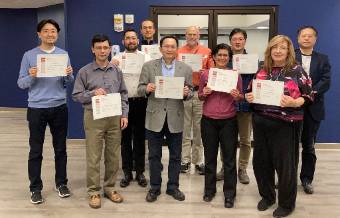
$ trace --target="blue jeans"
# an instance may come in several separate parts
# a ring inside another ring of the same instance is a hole
[[[169,152],[168,180],[167,186],[167,190],[173,190],[178,189],[179,185],[179,179],[181,159],[182,143],[182,132],[178,133],[171,133],[168,128],[167,121],[160,132],[156,132],[148,130],[146,130],[146,135],[148,140],[149,156],[148,156],[150,172],[150,184],[152,190],[160,190],[162,181],[161,174],[163,167],[161,162],[162,154],[162,147],[164,140],[164,135],[166,138],[166,142],[168,146]]]
[[[28,108],[27,113],[27,118],[29,126],[29,130],[30,134],[29,139],[29,143],[30,147],[28,163],[28,171],[30,183],[30,191],[42,191],[43,185],[41,178],[41,167],[43,156],[42,157],[44,138],[45,140],[45,132],[47,124],[49,125],[51,134],[55,157],[55,183],[58,188],[61,185],[66,185],[68,180],[67,179],[66,169],[67,163],[66,142],[68,122],[68,112],[66,104],[60,106],[49,108]]]

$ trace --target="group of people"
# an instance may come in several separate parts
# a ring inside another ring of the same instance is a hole
[[[300,178],[304,190],[308,195],[314,192],[312,184],[316,160],[314,144],[320,123],[324,118],[324,94],[330,87],[330,65],[327,56],[313,50],[317,37],[317,30],[311,26],[300,27],[297,35],[299,48],[294,50],[293,43],[287,36],[277,35],[270,40],[265,52],[264,61],[257,73],[253,72],[238,75],[237,86],[228,93],[213,91],[208,85],[209,68],[232,69],[232,56],[236,54],[247,54],[245,47],[247,36],[246,30],[234,28],[229,35],[230,46],[224,43],[216,45],[212,50],[200,44],[199,40],[200,36],[199,28],[192,26],[186,29],[186,44],[180,48],[177,38],[171,35],[162,37],[159,44],[161,58],[152,60],[145,54],[138,50],[139,44],[138,33],[131,28],[124,32],[122,41],[125,51],[109,60],[111,52],[111,42],[108,36],[100,34],[93,36],[91,49],[95,60],[80,69],[74,81],[73,72],[70,62],[63,77],[37,77],[37,54],[65,54],[65,51],[55,46],[60,28],[57,22],[51,19],[39,21],[37,32],[41,42],[39,46],[26,52],[22,60],[18,82],[19,88],[28,89],[28,104],[27,117],[30,135],[29,140],[30,149],[28,163],[28,171],[30,183],[31,202],[35,204],[44,202],[41,193],[43,187],[41,175],[42,151],[46,126],[50,126],[55,154],[55,177],[56,189],[60,197],[68,197],[71,193],[67,186],[66,166],[67,162],[66,143],[68,114],[66,102],[66,86],[75,81],[72,96],[73,100],[82,104],[84,109],[84,127],[86,139],[86,177],[90,208],[101,208],[100,162],[104,145],[104,161],[105,167],[103,188],[104,196],[116,203],[123,203],[123,196],[114,189],[121,156],[124,176],[119,183],[122,188],[128,187],[134,178],[141,187],[146,187],[148,183],[144,175],[145,167],[145,140],[148,140],[148,153],[150,180],[150,188],[146,196],[146,202],[154,202],[161,193],[162,173],[162,147],[165,141],[169,151],[168,180],[165,193],[180,201],[185,200],[185,195],[179,188],[179,173],[188,173],[193,163],[197,172],[205,177],[203,199],[206,203],[212,201],[216,193],[216,181],[224,180],[223,190],[225,198],[224,204],[226,208],[233,208],[236,195],[237,177],[242,184],[250,184],[247,168],[251,153],[251,131],[254,139],[253,167],[261,199],[256,208],[263,212],[276,202],[275,181],[275,172],[278,178],[278,207],[273,213],[273,217],[286,217],[294,211],[297,192],[297,171],[299,159],[299,144],[301,138],[302,148],[302,164]],[[253,79],[279,81],[284,82],[284,92],[279,107],[253,103],[252,83]],[[121,99],[122,115],[97,119],[93,119],[92,97],[111,93],[120,93]],[[184,77],[183,99],[156,98],[156,76],[175,77]],[[122,72],[122,61],[128,53],[142,54],[146,58],[140,73],[136,71],[137,79]],[[151,20],[144,20],[141,25],[142,45],[154,44],[155,27]],[[181,54],[202,54],[202,67],[198,72],[181,61]],[[221,171],[217,173],[217,159],[219,147],[222,165]],[[236,157],[238,144],[240,148],[237,168]],[[138,87],[134,93],[127,89],[134,86]]]

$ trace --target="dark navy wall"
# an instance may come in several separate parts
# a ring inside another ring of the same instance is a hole
[[[34,47],[37,43],[36,28],[37,18],[36,9],[0,9],[0,38],[1,36],[0,45],[0,107],[27,107],[27,91],[19,89],[17,85],[17,80],[20,68],[21,59],[25,51]]]
[[[110,36],[114,43],[120,43],[121,39],[121,33],[117,33],[113,31],[113,13],[120,13],[124,14],[131,13],[135,15],[135,24],[131,26],[138,29],[141,21],[149,16],[149,5],[188,6],[221,6],[244,5],[279,5],[278,25],[279,33],[288,35],[296,42],[296,30],[299,26],[308,24],[313,25],[318,28],[320,33],[318,41],[317,49],[329,55],[333,71],[332,89],[326,95],[327,113],[327,119],[322,123],[318,139],[319,142],[340,142],[339,120],[340,114],[339,110],[340,106],[340,92],[337,88],[340,84],[340,78],[337,74],[337,69],[340,69],[339,54],[340,48],[340,44],[334,41],[340,37],[340,12],[340,1],[335,0],[317,1],[304,0],[296,1],[274,0],[198,0],[174,0],[165,2],[162,0],[146,0],[142,1],[138,0],[122,1],[102,0],[99,2],[91,0],[65,0],[66,26],[67,30],[66,34],[67,42],[66,46],[69,53],[74,70],[77,71],[83,66],[92,60],[92,56],[90,50],[90,41],[92,36],[96,33],[104,33]],[[70,101],[70,129],[69,136],[72,138],[79,138],[84,137],[82,123],[82,109],[80,104]]]
[[[57,4],[59,5],[54,5],[37,9],[37,18],[38,22],[44,19],[54,19],[59,24],[61,31],[60,29],[58,40],[56,43],[56,46],[64,49],[65,47],[65,34],[64,15],[64,4]]]

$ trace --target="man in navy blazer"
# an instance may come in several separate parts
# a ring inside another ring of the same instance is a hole
[[[316,159],[315,149],[314,146],[318,129],[319,129],[320,123],[325,118],[324,95],[328,90],[330,86],[331,74],[331,67],[327,55],[317,52],[313,49],[317,39],[318,31],[312,26],[303,26],[298,31],[298,39],[299,49],[296,50],[296,59],[302,65],[304,69],[310,76],[312,80],[312,87],[315,94],[315,98],[313,103],[305,107],[304,112],[303,128],[302,131],[301,140],[303,149],[302,152],[302,164],[300,176],[300,179],[305,193],[310,194],[314,192],[312,184],[315,169]]]

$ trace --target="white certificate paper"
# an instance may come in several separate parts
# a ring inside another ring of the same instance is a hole
[[[93,119],[95,120],[107,117],[117,116],[118,115],[122,115],[122,113],[121,98],[120,93],[112,93],[105,95],[93,96],[92,99]]]
[[[140,74],[130,74],[124,73],[123,76],[126,87],[128,91],[128,98],[134,97],[138,97],[137,90],[138,87]]]
[[[66,71],[68,60],[68,55],[66,54],[38,54],[37,57],[37,77],[49,77],[66,76]]]
[[[233,69],[238,70],[239,73],[242,74],[255,74],[258,70],[258,66],[259,58],[258,54],[236,54],[238,55],[233,55]]]
[[[284,94],[284,82],[282,81],[261,80],[253,80],[252,89],[253,94],[254,98],[253,103],[263,104],[268,105],[280,106],[280,102],[283,94]]]
[[[239,75],[237,71],[235,70],[227,70],[215,68],[210,68],[209,73],[207,86],[211,88],[212,90],[216,91],[230,93],[231,89],[236,89],[238,81],[238,77]]]
[[[155,93],[155,97],[158,98],[162,98],[179,99],[183,99],[184,78],[185,77],[172,77],[156,76],[155,79],[156,88]]]
[[[201,70],[202,69],[202,65],[203,55],[201,54],[188,54],[182,53],[180,54],[179,55],[179,60],[187,64],[191,67],[193,72],[197,72]]]
[[[142,67],[145,61],[145,56],[144,54],[136,53],[123,53],[122,56],[121,62],[119,65],[123,73],[134,74],[140,74],[141,72]]]
[[[150,56],[151,60],[158,59],[162,57],[162,54],[160,53],[159,46],[158,44],[155,44],[151,45],[142,45],[141,47],[141,51]]]

